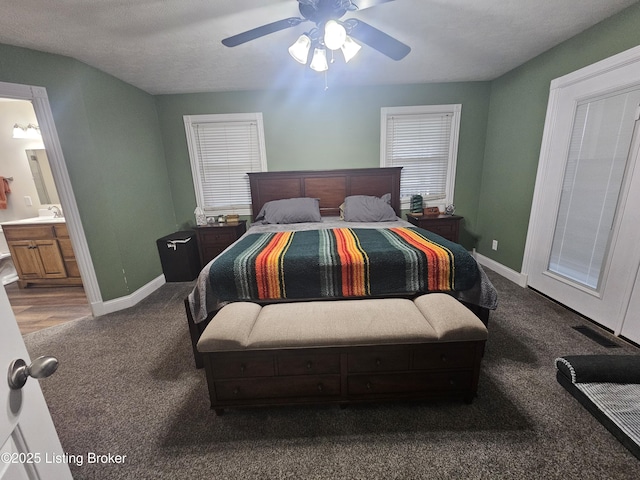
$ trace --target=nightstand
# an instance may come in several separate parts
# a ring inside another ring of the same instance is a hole
[[[456,243],[458,242],[460,221],[463,217],[455,215],[447,215],[429,216],[423,215],[407,214],[407,220],[412,224],[423,229],[428,230]]]
[[[196,226],[195,229],[197,236],[201,265],[203,267],[246,232],[246,220],[239,220],[241,221],[230,223],[215,223],[204,226]]]

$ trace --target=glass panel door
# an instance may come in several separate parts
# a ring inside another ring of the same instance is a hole
[[[549,271],[592,290],[598,291],[605,270],[615,217],[634,131],[635,118],[640,98],[640,89],[634,89],[579,102],[576,109],[560,197],[560,201],[548,266]]]

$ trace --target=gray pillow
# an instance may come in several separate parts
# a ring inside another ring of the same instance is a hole
[[[272,201],[265,203],[255,220],[257,222],[272,224],[281,224],[310,222],[321,222],[321,215],[319,209],[319,200],[316,198],[304,198],[292,198]]]
[[[396,213],[390,204],[391,194],[389,193],[379,198],[374,196],[357,195],[346,197],[344,205],[344,220],[354,222],[376,222],[393,221],[397,220]]]

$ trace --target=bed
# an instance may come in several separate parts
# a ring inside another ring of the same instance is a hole
[[[249,174],[253,223],[244,235],[202,269],[192,292],[184,301],[197,365],[201,365],[195,344],[208,322],[222,306],[235,301],[248,301],[262,304],[327,299],[351,299],[401,296],[405,298],[436,291],[451,294],[475,312],[487,324],[490,310],[497,308],[497,296],[495,290],[481,268],[464,248],[433,233],[416,227],[400,218],[400,168],[368,168],[317,171],[266,172]]]

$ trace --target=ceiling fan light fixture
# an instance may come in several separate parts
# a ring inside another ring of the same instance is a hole
[[[349,62],[359,51],[362,47],[350,37],[347,35],[341,49],[345,59],[345,62]]]
[[[315,48],[312,60],[309,66],[312,70],[319,72],[323,72],[329,69],[326,55],[326,50],[323,48]]]
[[[328,20],[325,25],[324,43],[326,47],[332,50],[336,50],[340,49],[343,45],[347,37],[346,29],[342,24],[335,20]]]
[[[295,60],[303,65],[307,63],[308,56],[311,45],[311,40],[308,35],[304,34],[297,39],[295,43],[290,46],[288,50],[290,54]]]

